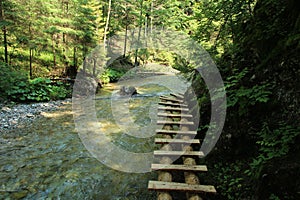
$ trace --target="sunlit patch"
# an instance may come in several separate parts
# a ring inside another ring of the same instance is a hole
[[[121,130],[117,125],[109,121],[107,121],[101,120],[100,123],[101,123],[101,127],[100,131],[106,135],[114,133],[120,132]]]
[[[65,117],[67,115],[72,116],[73,114],[73,112],[71,111],[64,111],[60,112],[43,112],[39,113],[44,117],[49,118],[56,118]]]

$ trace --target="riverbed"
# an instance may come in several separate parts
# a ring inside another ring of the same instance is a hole
[[[135,200],[148,200],[156,198],[156,194],[147,190],[148,180],[156,180],[156,172],[138,172],[138,165],[136,171],[124,170],[127,166],[121,164],[130,162],[127,157],[119,156],[115,162],[121,161],[117,168],[108,164],[95,155],[94,151],[85,144],[74,122],[74,106],[70,100],[60,104],[58,109],[40,112],[38,117],[24,125],[1,131],[0,142],[0,199],[66,199]],[[96,114],[96,123],[101,125],[100,133],[111,143],[124,151],[138,153],[151,153],[157,148],[154,144],[154,138],[157,108],[160,95],[169,93],[172,86],[176,86],[165,77],[160,77],[159,80],[168,80],[163,84],[154,84],[156,80],[152,80],[146,84],[145,79],[141,79],[137,85],[138,95],[126,101],[116,99],[114,95],[120,86],[116,84],[106,85],[95,97],[93,110]],[[96,154],[107,154],[106,149],[101,148]],[[110,156],[115,158],[114,153]],[[126,84],[133,84],[132,81]]]

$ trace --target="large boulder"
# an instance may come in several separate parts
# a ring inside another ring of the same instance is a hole
[[[77,75],[75,83],[73,89],[74,87],[73,94],[75,94],[77,96],[90,96],[95,94],[101,86],[101,83],[94,77],[89,74],[84,72],[85,71],[80,71]]]

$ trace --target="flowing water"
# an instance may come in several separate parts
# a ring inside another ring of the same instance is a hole
[[[142,200],[155,199],[155,193],[147,191],[147,184],[150,179],[155,180],[156,176],[155,172],[142,173],[127,173],[112,169],[103,164],[91,155],[91,154],[85,147],[75,129],[71,103],[65,105],[55,112],[43,113],[43,117],[36,120],[30,125],[7,132],[1,133],[0,162],[0,199],[86,199],[115,200],[119,199],[130,200],[138,199]],[[118,112],[112,113],[112,102],[111,95],[114,85],[102,89],[96,97],[95,108],[98,120],[102,125],[102,130],[105,134],[113,143],[121,148],[131,152],[144,153],[151,152],[155,149],[153,136],[146,138],[150,131],[154,131],[155,126],[151,126],[151,128],[139,129],[141,135],[146,137],[141,138],[124,134],[123,128],[118,126],[115,119]],[[138,92],[145,94],[135,98],[131,98],[127,104],[131,120],[140,127],[146,126],[150,123],[153,123],[153,110],[158,101],[158,94],[164,93],[169,91],[167,88],[159,85],[138,86]]]

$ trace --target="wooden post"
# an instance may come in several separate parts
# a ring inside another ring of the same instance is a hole
[[[162,171],[158,172],[158,181],[171,182],[172,182],[172,175],[170,172],[166,171]],[[157,198],[157,200],[172,200],[172,196],[167,192],[159,192]],[[160,160],[160,164],[171,164],[172,162],[171,158],[169,157],[162,157]],[[169,144],[164,144],[161,149],[162,150],[168,151],[172,151],[172,146]],[[168,130],[172,129],[172,126],[168,125],[166,125],[162,128]],[[164,134],[163,137],[163,138],[170,139],[172,138],[172,136]]]
[[[184,172],[185,181],[187,184],[196,185],[200,185],[200,181],[197,175],[193,172]],[[194,158],[190,157],[183,157],[183,164],[186,165],[196,165],[196,161]],[[195,194],[187,192],[186,195],[188,200],[204,200],[197,194]],[[182,145],[182,149],[185,151],[193,151],[193,148],[189,145]],[[182,130],[185,131],[189,131],[189,127],[187,126],[182,126]],[[191,138],[191,137],[187,135],[188,136],[182,136],[182,139],[186,140],[190,140]],[[189,121],[185,118],[184,118],[180,121]]]

